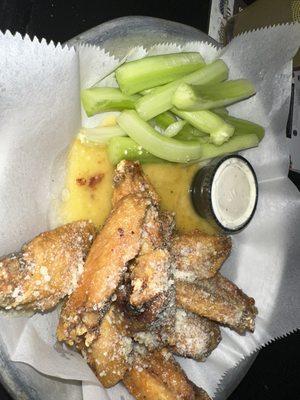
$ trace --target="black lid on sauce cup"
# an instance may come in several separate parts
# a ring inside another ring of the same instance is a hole
[[[253,168],[249,162],[243,157],[239,155],[230,155],[213,159],[210,163],[199,170],[194,177],[191,188],[191,197],[194,208],[199,215],[204,218],[219,231],[229,234],[238,233],[248,225],[252,218],[256,209],[258,198],[258,189],[257,178]],[[241,209],[240,214],[244,209],[244,215],[239,215],[238,211],[240,206]],[[228,215],[228,221],[225,221],[225,215]],[[219,195],[221,190],[223,190],[222,196]],[[235,212],[236,218],[233,215]]]

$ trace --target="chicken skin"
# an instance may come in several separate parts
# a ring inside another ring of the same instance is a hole
[[[254,332],[255,323],[255,319],[257,312],[253,298],[249,297],[232,282],[218,273],[213,278],[197,280],[192,283],[178,280],[176,282],[176,300],[177,306],[189,311],[227,326],[241,334],[247,331]]]
[[[84,337],[87,348],[96,338],[100,322],[107,311],[112,301],[112,297],[127,271],[129,261],[135,258],[140,250],[143,224],[147,210],[151,205],[148,198],[129,195],[120,200],[114,208],[104,226],[94,241],[86,261],[83,275],[79,285],[67,301],[61,313],[57,334],[58,340],[66,342],[71,345],[81,342]]]
[[[77,286],[79,280],[83,272],[85,259],[94,239],[96,232],[94,225],[86,221],[78,221],[57,228],[53,230],[42,233],[23,247],[20,253],[8,255],[0,260],[0,307],[7,309],[19,309],[39,311],[46,311],[55,307],[60,300],[71,293]]]
[[[184,372],[171,354],[165,349],[147,353],[145,356],[137,357],[131,369],[125,374],[123,382],[128,390],[138,400],[156,400],[160,399],[167,400],[209,400],[210,398],[204,390],[195,386],[186,376]]]
[[[231,252],[231,241],[230,237],[224,236],[215,236],[207,235],[197,230],[188,233],[180,234],[175,236],[172,242],[171,247],[176,266],[176,275],[179,277],[183,277],[186,279],[192,279],[196,278],[201,279],[213,277],[218,271]]]

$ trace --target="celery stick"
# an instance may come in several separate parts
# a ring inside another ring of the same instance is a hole
[[[221,117],[214,113],[210,111],[206,110],[190,112],[186,111],[181,111],[175,108],[171,110],[175,114],[189,122],[194,127],[210,135],[211,142],[216,145],[221,145],[229,139],[233,135],[234,131],[234,127],[224,121]]]
[[[220,146],[216,146],[210,143],[202,145],[203,152],[201,157],[201,161],[219,156],[230,153],[238,152],[238,151],[257,146],[259,143],[259,138],[254,134],[244,135],[234,136],[227,142]]]
[[[215,113],[219,115],[224,118],[229,115],[229,111],[226,108],[222,107],[223,108],[216,108],[212,110]]]
[[[226,116],[223,118],[235,128],[234,136],[241,135],[251,134],[255,134],[259,139],[260,140],[262,140],[265,132],[263,127],[255,123],[246,120],[240,119],[230,116]]]
[[[78,134],[78,139],[83,143],[103,144],[108,142],[110,139],[114,137],[127,136],[127,134],[118,126],[114,126],[112,127],[108,127],[86,128],[81,128]]]
[[[86,113],[89,117],[101,112],[106,111],[118,110],[129,109],[133,109],[135,106],[135,102],[138,98],[138,96],[128,96],[122,93],[119,89],[115,88],[103,87],[95,87],[87,89],[81,91],[81,97],[82,103]]]
[[[171,100],[173,95],[177,88],[181,83],[185,83],[203,85],[209,84],[215,82],[220,82],[228,78],[228,68],[222,60],[218,60],[180,79],[160,87],[156,88],[148,94],[136,101],[136,109],[141,117],[145,120],[148,120],[172,108],[172,104]]]
[[[126,110],[121,113],[117,120],[118,123],[121,127],[128,135],[130,137],[138,143],[145,149],[157,157],[173,162],[187,162],[199,159],[202,152],[200,142],[187,142],[181,141],[171,138],[164,137],[160,134],[146,122],[140,118],[136,112],[132,110]]]
[[[253,85],[249,80],[243,79],[235,80],[223,82],[206,86],[191,85],[183,83],[177,88],[172,97],[172,102],[175,107],[182,110],[189,111],[205,110],[215,108],[227,106],[250,97],[255,93],[255,89]]]
[[[187,121],[181,120],[180,120],[171,124],[164,130],[163,135],[164,136],[169,137],[173,137],[177,135],[184,127],[187,123]]]
[[[116,71],[116,79],[122,91],[128,95],[140,92],[146,89],[155,87],[175,80],[200,68],[205,65],[204,61],[200,54],[196,52],[187,52],[185,53],[178,53],[146,57],[141,59],[123,64]]]
[[[165,131],[172,125],[174,125],[168,130],[176,135],[176,139],[179,132],[184,131],[187,136],[190,137],[201,136],[206,135],[205,133],[200,131],[189,124],[185,121],[181,119],[178,120],[171,112],[165,112],[160,114],[150,121],[149,122],[153,122],[153,126],[157,129],[157,127],[162,135],[168,136],[168,132]],[[177,130],[177,134],[175,133]],[[193,139],[188,139],[191,140]]]
[[[159,127],[163,129],[167,129],[169,125],[170,125],[177,121],[176,117],[171,113],[169,112],[164,112],[164,113],[157,115],[153,120],[154,124],[158,125]]]
[[[203,136],[195,136],[192,132],[191,134],[191,130],[186,130],[185,127],[174,137],[178,140],[189,141],[196,141],[201,144],[205,143],[209,143],[210,139],[210,136],[206,134],[203,133]]]
[[[143,95],[143,96],[148,94],[154,91],[157,87],[153,87],[155,88],[151,88],[143,90],[144,91],[139,92],[139,94]]]
[[[155,163],[164,162],[164,161],[154,156],[150,153],[144,149],[132,139],[127,137],[115,137],[110,140],[107,147],[108,155],[110,162],[114,165],[118,164],[123,159],[135,161],[139,161],[142,163]]]

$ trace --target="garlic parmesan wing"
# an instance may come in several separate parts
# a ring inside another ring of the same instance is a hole
[[[176,282],[176,300],[177,306],[186,310],[207,318],[230,327],[241,334],[247,331],[254,331],[255,323],[255,319],[257,312],[254,299],[248,296],[244,293],[232,282],[218,273],[214,277],[209,279],[197,280],[192,283],[178,280]]]
[[[22,309],[38,311],[46,311],[56,306],[59,301],[67,295],[71,294],[76,287],[79,279],[83,272],[85,259],[93,241],[96,231],[94,225],[86,221],[78,221],[57,228],[53,230],[42,233],[23,247],[20,253],[10,255],[3,258],[0,262],[0,307],[7,309]]]
[[[133,396],[138,400],[193,400],[197,399],[202,400],[206,400],[210,399],[204,390],[197,387],[189,381],[184,372],[169,352],[164,349],[162,350],[153,352],[137,358],[131,369],[125,374],[123,381],[126,387]]]
[[[130,194],[136,194],[146,196],[151,198],[153,204],[157,205],[159,201],[158,196],[154,189],[148,180],[145,176],[142,170],[140,163],[131,161],[123,160],[117,166],[115,172],[113,181],[114,185],[114,190],[113,192],[112,203],[114,207],[120,199]]]
[[[136,257],[140,250],[143,224],[150,201],[146,198],[129,195],[120,200],[110,215],[104,226],[94,241],[87,259],[81,281],[77,288],[68,299],[61,313],[57,334],[58,340],[73,344],[79,342],[84,338],[86,346],[92,343],[97,336],[97,327],[111,304],[111,298],[123,278],[128,266],[128,262]]]
[[[231,241],[230,237],[224,236],[214,236],[208,235],[196,230],[188,233],[180,234],[176,235],[173,240],[171,246],[173,256],[175,261],[176,271],[176,275],[186,279],[195,277],[199,279],[210,278],[214,276],[228,257],[231,250]]]
[[[86,358],[88,363],[103,386],[107,388],[113,386],[123,379],[123,377],[129,367],[132,356],[133,342],[129,336],[123,314],[115,305],[112,305],[110,309],[105,315],[100,324],[99,328],[99,332],[97,337],[90,347],[86,348],[84,344],[78,345],[81,352]]]
[[[192,358],[198,361],[204,361],[208,356],[218,345],[221,339],[221,335],[219,325],[216,323],[207,319],[181,309],[177,308],[176,312],[175,327],[173,334],[171,334],[168,341],[170,350],[176,354],[185,357]]]

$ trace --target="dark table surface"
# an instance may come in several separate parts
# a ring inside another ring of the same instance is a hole
[[[208,31],[210,0],[189,0],[174,2],[167,0],[153,0],[149,1],[137,0],[128,0],[124,1],[112,0],[93,1],[79,0],[0,0],[0,29],[4,32],[7,28],[13,32],[17,31],[23,34],[27,33],[31,36],[43,37],[50,40],[63,42],[86,30],[111,19],[128,15],[145,15],[173,20],[193,26],[205,32]],[[266,400],[270,399],[295,400],[300,399],[300,392],[298,383],[300,376],[300,330],[270,344],[260,351],[259,355],[246,376],[239,386],[229,398],[229,400]],[[0,400],[10,400],[9,396],[0,385]],[[299,188],[299,174],[291,173],[290,177]],[[247,0],[248,5],[254,0]]]

